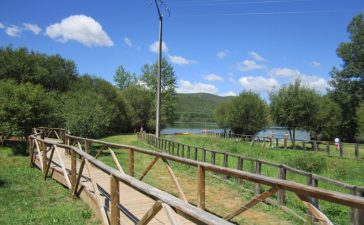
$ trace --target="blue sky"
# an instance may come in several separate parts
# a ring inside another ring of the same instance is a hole
[[[177,92],[206,92],[222,95],[235,95],[244,90],[252,90],[266,97],[268,92],[288,83],[298,77],[308,86],[323,92],[328,87],[329,73],[333,66],[340,67],[341,61],[335,53],[339,43],[349,39],[346,28],[351,19],[360,12],[364,12],[364,1],[354,0],[237,0],[165,0],[171,14],[164,17],[164,42],[166,47],[163,54],[174,67],[178,80]],[[0,46],[26,47],[33,50],[50,54],[58,54],[75,61],[81,74],[87,73],[99,76],[111,82],[116,69],[120,64],[128,70],[139,75],[143,64],[156,62],[157,55],[153,50],[153,44],[158,38],[158,18],[152,1],[113,1],[87,1],[5,0],[0,2]]]

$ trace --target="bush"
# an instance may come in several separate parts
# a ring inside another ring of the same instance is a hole
[[[314,153],[307,153],[307,154],[296,156],[285,163],[290,166],[309,172],[314,173],[318,173],[327,167],[327,159],[325,156],[321,156],[317,155]]]

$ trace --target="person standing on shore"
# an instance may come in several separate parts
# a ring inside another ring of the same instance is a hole
[[[340,140],[337,136],[334,140],[335,141],[335,145],[336,149],[339,149],[340,147]]]

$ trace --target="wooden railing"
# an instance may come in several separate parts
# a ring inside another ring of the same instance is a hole
[[[38,128],[33,130],[34,134],[29,137],[29,141],[30,165],[38,164],[42,171],[45,179],[50,175],[50,168],[55,155],[59,157],[61,170],[57,172],[63,175],[65,182],[65,186],[71,190],[72,196],[77,196],[82,189],[80,182],[85,166],[89,173],[89,178],[92,183],[94,193],[100,192],[95,181],[92,176],[91,169],[91,165],[97,168],[110,176],[110,196],[106,196],[110,202],[110,218],[105,212],[98,196],[96,194],[96,201],[100,210],[101,218],[103,224],[111,224],[113,225],[120,224],[120,211],[122,207],[119,203],[121,193],[119,193],[119,182],[123,183],[156,201],[152,207],[140,220],[137,218],[132,218],[132,222],[139,225],[147,224],[161,209],[165,210],[171,224],[178,224],[173,214],[173,211],[178,214],[197,224],[224,225],[232,225],[231,223],[183,201],[165,192],[159,190],[134,178],[134,152],[154,153],[149,151],[136,148],[126,145],[119,145],[71,136],[66,130],[53,128],[49,129],[45,128]],[[79,141],[77,147],[63,143],[69,143],[70,139],[84,142],[83,146],[86,151],[92,143],[99,143],[108,148],[115,147],[127,150],[130,154],[129,175],[125,174],[123,170],[117,170],[103,163],[83,150]],[[67,170],[63,162],[60,152],[63,148],[67,154],[70,154],[71,160],[71,169]],[[77,171],[78,158],[81,158],[79,169]],[[164,160],[169,157],[160,156]],[[47,139],[44,137],[53,137],[53,139]]]
[[[230,171],[241,171],[245,162],[250,162],[254,164],[255,170],[255,175],[261,175],[263,165],[277,170],[278,178],[280,180],[287,180],[287,172],[304,177],[307,181],[307,185],[314,188],[318,187],[319,183],[330,185],[347,190],[349,190],[352,196],[364,196],[364,187],[352,185],[318,175],[291,167],[287,165],[242,156],[221,151],[211,150],[204,148],[189,145],[163,138],[157,138],[154,134],[141,133],[137,134],[139,140],[143,142],[151,145],[170,155],[174,155],[183,159],[187,158],[187,159],[195,161],[197,163],[203,162],[204,163],[209,163],[212,167],[218,166]],[[286,205],[286,198],[285,189],[280,189],[278,192],[277,200],[276,204],[282,206]],[[359,211],[353,206],[351,215],[352,223],[356,225],[359,225]],[[253,185],[255,195],[258,196],[261,194],[261,183],[256,181],[254,187]],[[315,207],[319,207],[319,199],[311,195]],[[226,177],[234,176],[230,174],[222,173]],[[241,179],[237,176],[237,181],[241,184]],[[229,169],[233,167],[237,169]],[[223,160],[218,160],[219,158]]]
[[[333,143],[328,141],[307,140],[299,139],[291,140],[282,138],[263,136],[236,134],[233,133],[231,134],[208,132],[207,135],[214,137],[218,137],[222,138],[229,139],[236,141],[246,142],[253,146],[254,145],[259,145],[263,148],[268,148],[272,149],[276,148],[293,149],[301,149],[305,151],[310,150],[316,152],[321,151],[325,151],[328,157],[334,155],[340,158],[352,158],[358,160],[363,158],[364,144],[340,142],[338,149]],[[337,155],[332,153],[334,153],[332,149],[337,149],[338,151]],[[349,151],[349,147],[345,146],[352,146],[352,151]],[[363,152],[360,154],[361,150]]]

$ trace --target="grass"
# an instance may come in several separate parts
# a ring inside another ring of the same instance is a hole
[[[359,171],[364,171],[364,165],[361,160],[354,160],[345,158],[331,157],[327,157],[325,152],[320,151],[316,153],[314,152],[305,152],[301,150],[291,150],[276,148],[263,148],[258,145],[251,146],[247,143],[206,136],[197,135],[181,136],[165,136],[166,139],[171,139],[187,145],[202,147],[207,149],[218,150],[238,154],[243,156],[285,164],[304,170],[347,183],[360,186],[364,186],[364,174]],[[333,220],[335,224],[350,224],[350,208],[322,201],[320,201],[320,208]],[[287,193],[288,198],[287,205],[291,208],[297,209],[302,212],[304,211],[302,204],[293,193]],[[272,177],[278,177],[278,169],[263,165],[261,174]],[[307,184],[307,178],[299,175],[288,172],[287,179],[304,184]],[[348,190],[329,185],[325,183],[319,182],[319,187],[331,190],[345,193],[349,193]],[[244,163],[243,170],[247,171],[254,172],[254,164],[248,161]],[[237,168],[237,160],[231,158],[229,162],[229,167],[233,168]],[[216,163],[223,166],[223,159],[222,155],[216,155]],[[207,161],[210,161],[210,155],[206,154]],[[246,188],[252,188],[252,185],[246,185]],[[197,158],[202,159],[201,154]]]
[[[206,205],[208,210],[221,216],[224,216],[240,207],[242,204],[252,197],[252,193],[243,188],[235,182],[225,182],[220,178],[211,173],[207,173],[206,186]],[[263,204],[259,204],[235,219],[234,222],[241,224],[302,224],[302,222],[283,212],[276,207]],[[181,185],[190,203],[196,204],[197,184],[196,168],[184,165],[178,163],[170,162],[171,166]],[[179,194],[166,169],[162,162],[158,161],[151,171],[143,180],[145,182],[155,187],[170,193],[178,197]],[[152,149],[152,147],[138,141],[135,135],[120,135],[118,136],[113,136],[101,139],[104,141],[115,143],[119,143],[131,145]],[[135,153],[135,177],[140,177],[146,167],[153,159],[153,157],[137,153]],[[113,149],[115,152],[120,163],[126,172],[128,172],[128,152],[120,149]],[[102,155],[99,159],[109,165],[115,168],[115,164],[108,151],[104,151]],[[95,155],[96,151],[101,146],[93,145],[91,154]]]
[[[20,154],[25,148],[23,145],[22,149],[8,146],[0,148],[0,224],[34,224],[38,225],[59,224],[81,225],[86,224],[99,224],[99,220],[93,215],[92,211],[85,203],[80,200],[71,198],[68,190],[52,179],[48,179],[45,181],[39,169],[29,167],[29,157],[24,154]]]

